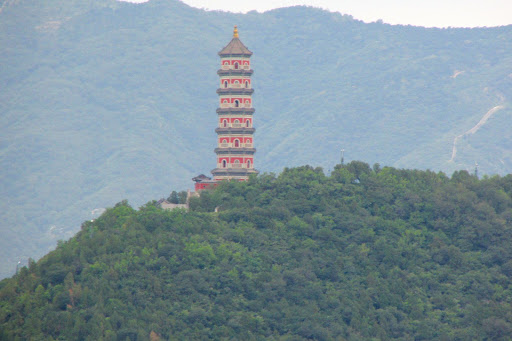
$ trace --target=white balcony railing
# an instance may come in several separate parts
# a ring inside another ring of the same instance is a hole
[[[251,143],[245,143],[247,144],[240,143],[238,147],[233,143],[220,143],[218,144],[219,148],[252,148],[253,146],[253,144]]]
[[[222,70],[228,70],[232,69],[236,70],[235,66],[233,65],[226,64],[221,66]],[[239,66],[239,69],[249,70],[250,69],[250,65],[242,65],[244,66]]]
[[[245,89],[251,89],[251,87],[248,83],[247,87],[245,84],[236,83],[232,84],[228,84],[226,87],[226,84],[222,83],[220,83],[220,89],[231,89],[229,88],[238,89],[242,88]]]
[[[233,102],[233,104],[225,103],[221,103],[220,106],[222,108],[237,108]],[[251,104],[249,103],[245,104],[241,104],[237,107],[240,108],[251,108]]]
[[[218,163],[217,166],[217,168],[226,169],[232,168],[241,169],[252,169],[252,163],[248,168],[246,163],[242,163],[234,164],[236,163],[231,164],[227,164],[226,167],[223,167],[222,163]]]

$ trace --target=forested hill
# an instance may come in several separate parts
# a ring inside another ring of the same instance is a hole
[[[0,276],[13,273],[18,261],[45,254],[57,239],[68,239],[95,208],[108,207],[125,198],[137,206],[151,199],[168,195],[171,188],[186,189],[192,177],[215,168],[215,134],[219,59],[217,52],[230,41],[234,24],[239,26],[241,40],[253,51],[256,166],[260,171],[279,172],[283,167],[310,164],[329,170],[339,161],[341,147],[347,158],[407,168],[441,170],[449,174],[458,169],[471,169],[478,162],[481,174],[512,173],[511,113],[512,83],[512,26],[474,29],[439,29],[360,22],[349,16],[308,7],[285,8],[262,13],[234,14],[190,8],[176,0],[152,0],[141,5],[109,0],[0,0],[0,187],[0,260]]]
[[[442,173],[374,167],[361,162],[352,162],[326,175],[320,168],[304,167],[287,169],[278,176],[265,174],[246,182],[224,182],[214,191],[205,191],[191,202],[191,211],[163,211],[150,202],[136,211],[124,201],[107,210],[98,220],[85,222],[77,235],[40,260],[0,283],[0,339],[133,340],[235,339],[314,340],[509,340],[512,332],[512,176],[478,179],[464,171],[457,172],[450,178]]]

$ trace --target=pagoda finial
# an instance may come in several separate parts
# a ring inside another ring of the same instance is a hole
[[[239,38],[237,26],[235,24],[233,34],[233,38]]]

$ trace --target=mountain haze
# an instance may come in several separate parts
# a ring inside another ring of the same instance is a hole
[[[0,7],[0,166],[2,171],[0,215],[2,275],[12,274],[19,259],[42,256],[57,240],[70,237],[94,209],[110,206],[124,198],[136,205],[169,194],[172,189],[190,188],[190,178],[214,168],[218,51],[230,41],[233,25],[238,24],[242,41],[253,52],[255,120],[256,168],[264,172],[279,172],[283,167],[310,164],[329,170],[339,161],[341,147],[346,150],[345,157],[401,167],[440,170],[450,173],[457,169],[473,169],[476,161],[482,174],[506,174],[512,170],[511,110],[512,86],[512,26],[474,29],[440,29],[363,23],[348,16],[307,7],[284,8],[263,13],[238,14],[199,10],[175,1],[154,0],[141,4],[106,1],[51,1],[1,0]],[[488,112],[488,120],[475,128]]]

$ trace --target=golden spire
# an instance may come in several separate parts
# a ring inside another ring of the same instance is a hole
[[[235,24],[233,34],[233,38],[237,38],[239,37],[238,32],[237,26]]]

